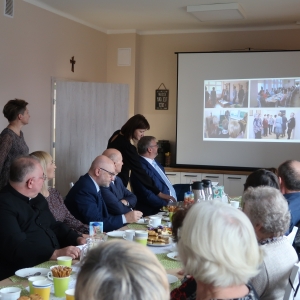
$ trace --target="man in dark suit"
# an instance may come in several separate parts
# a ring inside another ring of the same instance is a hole
[[[138,211],[131,211],[125,214],[115,216],[108,213],[106,205],[104,201],[100,190],[100,186],[104,186],[108,187],[115,176],[115,169],[113,161],[106,156],[100,155],[93,161],[87,174],[81,176],[66,196],[65,204],[75,218],[86,224],[90,222],[98,221],[103,222],[103,230],[106,232],[118,229],[124,226],[124,224],[136,222],[142,217],[142,213]]]
[[[143,136],[139,141],[137,146],[138,152],[140,156],[140,161],[142,166],[147,173],[153,180],[162,193],[170,195],[176,199],[176,193],[172,185],[165,174],[163,166],[153,159],[157,156],[158,146],[155,137],[151,136]],[[156,214],[162,206],[167,205],[169,201],[160,198],[142,184],[137,176],[133,173],[130,180],[133,191],[137,197],[136,209],[142,211],[144,215],[149,215]]]
[[[1,241],[0,254],[0,281],[14,274],[18,269],[32,267],[43,262],[50,260],[56,260],[58,256],[70,256],[74,258],[78,258],[80,254],[80,249],[75,246],[79,244],[85,244],[87,241],[76,232],[72,230],[63,223],[55,220],[49,209],[47,200],[39,193],[46,178],[44,174],[41,166],[37,159],[29,156],[23,156],[14,160],[10,168],[10,178],[9,183],[0,191],[0,237]]]
[[[293,229],[293,227],[297,225],[300,221],[300,166],[300,162],[295,160],[287,160],[278,167],[278,174],[280,186],[280,190],[283,195],[286,199],[288,203],[291,216],[291,220],[289,230],[289,234]]]
[[[100,187],[102,195],[107,207],[108,212],[113,215],[118,215],[125,214],[131,211],[135,207],[137,200],[136,196],[127,189],[123,184],[122,180],[116,175],[110,184],[108,188],[103,186]],[[115,174],[120,173],[122,168],[123,163],[122,158],[122,154],[116,149],[109,148],[105,150],[102,155],[104,155],[111,159],[114,163],[115,167]]]

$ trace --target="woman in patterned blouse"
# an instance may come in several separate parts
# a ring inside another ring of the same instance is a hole
[[[1,132],[0,137],[0,190],[8,183],[10,166],[13,160],[17,157],[21,155],[28,155],[29,149],[24,139],[21,129],[23,126],[28,124],[30,116],[27,107],[28,103],[26,101],[19,99],[9,100],[7,104],[4,106],[3,111],[4,116],[8,119],[9,125]]]
[[[45,174],[46,174],[47,178],[44,182],[41,192],[44,196],[48,202],[50,211],[51,211],[55,219],[58,221],[64,222],[66,224],[72,229],[78,232],[83,234],[88,233],[88,225],[83,224],[82,222],[78,220],[71,214],[67,208],[64,203],[63,198],[59,192],[54,188],[48,186],[48,180],[55,178],[55,172],[56,166],[51,155],[46,152],[42,151],[37,151],[30,154],[39,159],[40,162]]]

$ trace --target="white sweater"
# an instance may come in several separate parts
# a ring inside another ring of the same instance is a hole
[[[260,246],[264,253],[264,257],[262,265],[260,267],[260,273],[254,278],[250,281],[257,292],[258,296],[260,296],[260,300],[282,300],[284,295],[285,289],[288,283],[288,279],[292,269],[293,265],[298,261],[298,257],[295,250],[289,242],[285,236],[282,239]]]

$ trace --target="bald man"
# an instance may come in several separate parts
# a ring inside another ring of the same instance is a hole
[[[80,254],[80,249],[74,246],[86,243],[86,240],[77,233],[69,228],[63,223],[55,220],[49,209],[48,203],[45,198],[39,193],[46,177],[43,173],[43,169],[37,159],[29,156],[24,156],[18,158],[11,163],[9,184],[4,187],[0,193],[0,237],[1,241],[0,254],[0,281],[14,274],[18,269],[32,267],[50,259],[56,260],[58,256],[71,256],[74,258],[78,258]]]
[[[291,215],[291,220],[289,230],[290,233],[293,229],[293,227],[297,225],[300,221],[300,162],[295,160],[288,160],[281,164],[278,169],[278,174],[280,186],[280,189],[282,193],[287,200],[289,207]]]
[[[103,222],[103,228],[105,232],[107,232],[121,228],[126,224],[136,222],[142,217],[142,213],[138,211],[131,211],[125,214],[116,216],[109,214],[100,189],[101,186],[108,187],[115,176],[115,167],[113,161],[104,155],[100,155],[93,161],[87,174],[81,176],[66,196],[65,204],[75,218],[79,220],[85,224],[89,224],[89,222],[98,221]]]
[[[136,196],[127,189],[123,184],[122,180],[117,176],[115,176],[109,186],[110,187],[100,187],[102,195],[107,207],[109,213],[113,215],[118,215],[125,214],[131,211],[135,207],[137,200]],[[111,159],[114,163],[115,167],[115,173],[116,175],[121,172],[122,167],[123,163],[122,158],[122,154],[116,149],[109,148],[104,151],[102,155],[104,155]]]

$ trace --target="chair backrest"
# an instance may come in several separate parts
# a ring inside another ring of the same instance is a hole
[[[294,240],[296,236],[298,229],[298,227],[294,226],[292,231],[291,232],[287,237],[291,245],[293,245]]]
[[[284,300],[288,300],[299,299],[299,293],[297,293],[298,298],[294,298],[294,295],[297,289],[298,292],[299,280],[299,273],[300,263],[296,263],[293,267],[289,278],[289,281],[286,287],[285,292],[283,299]]]

